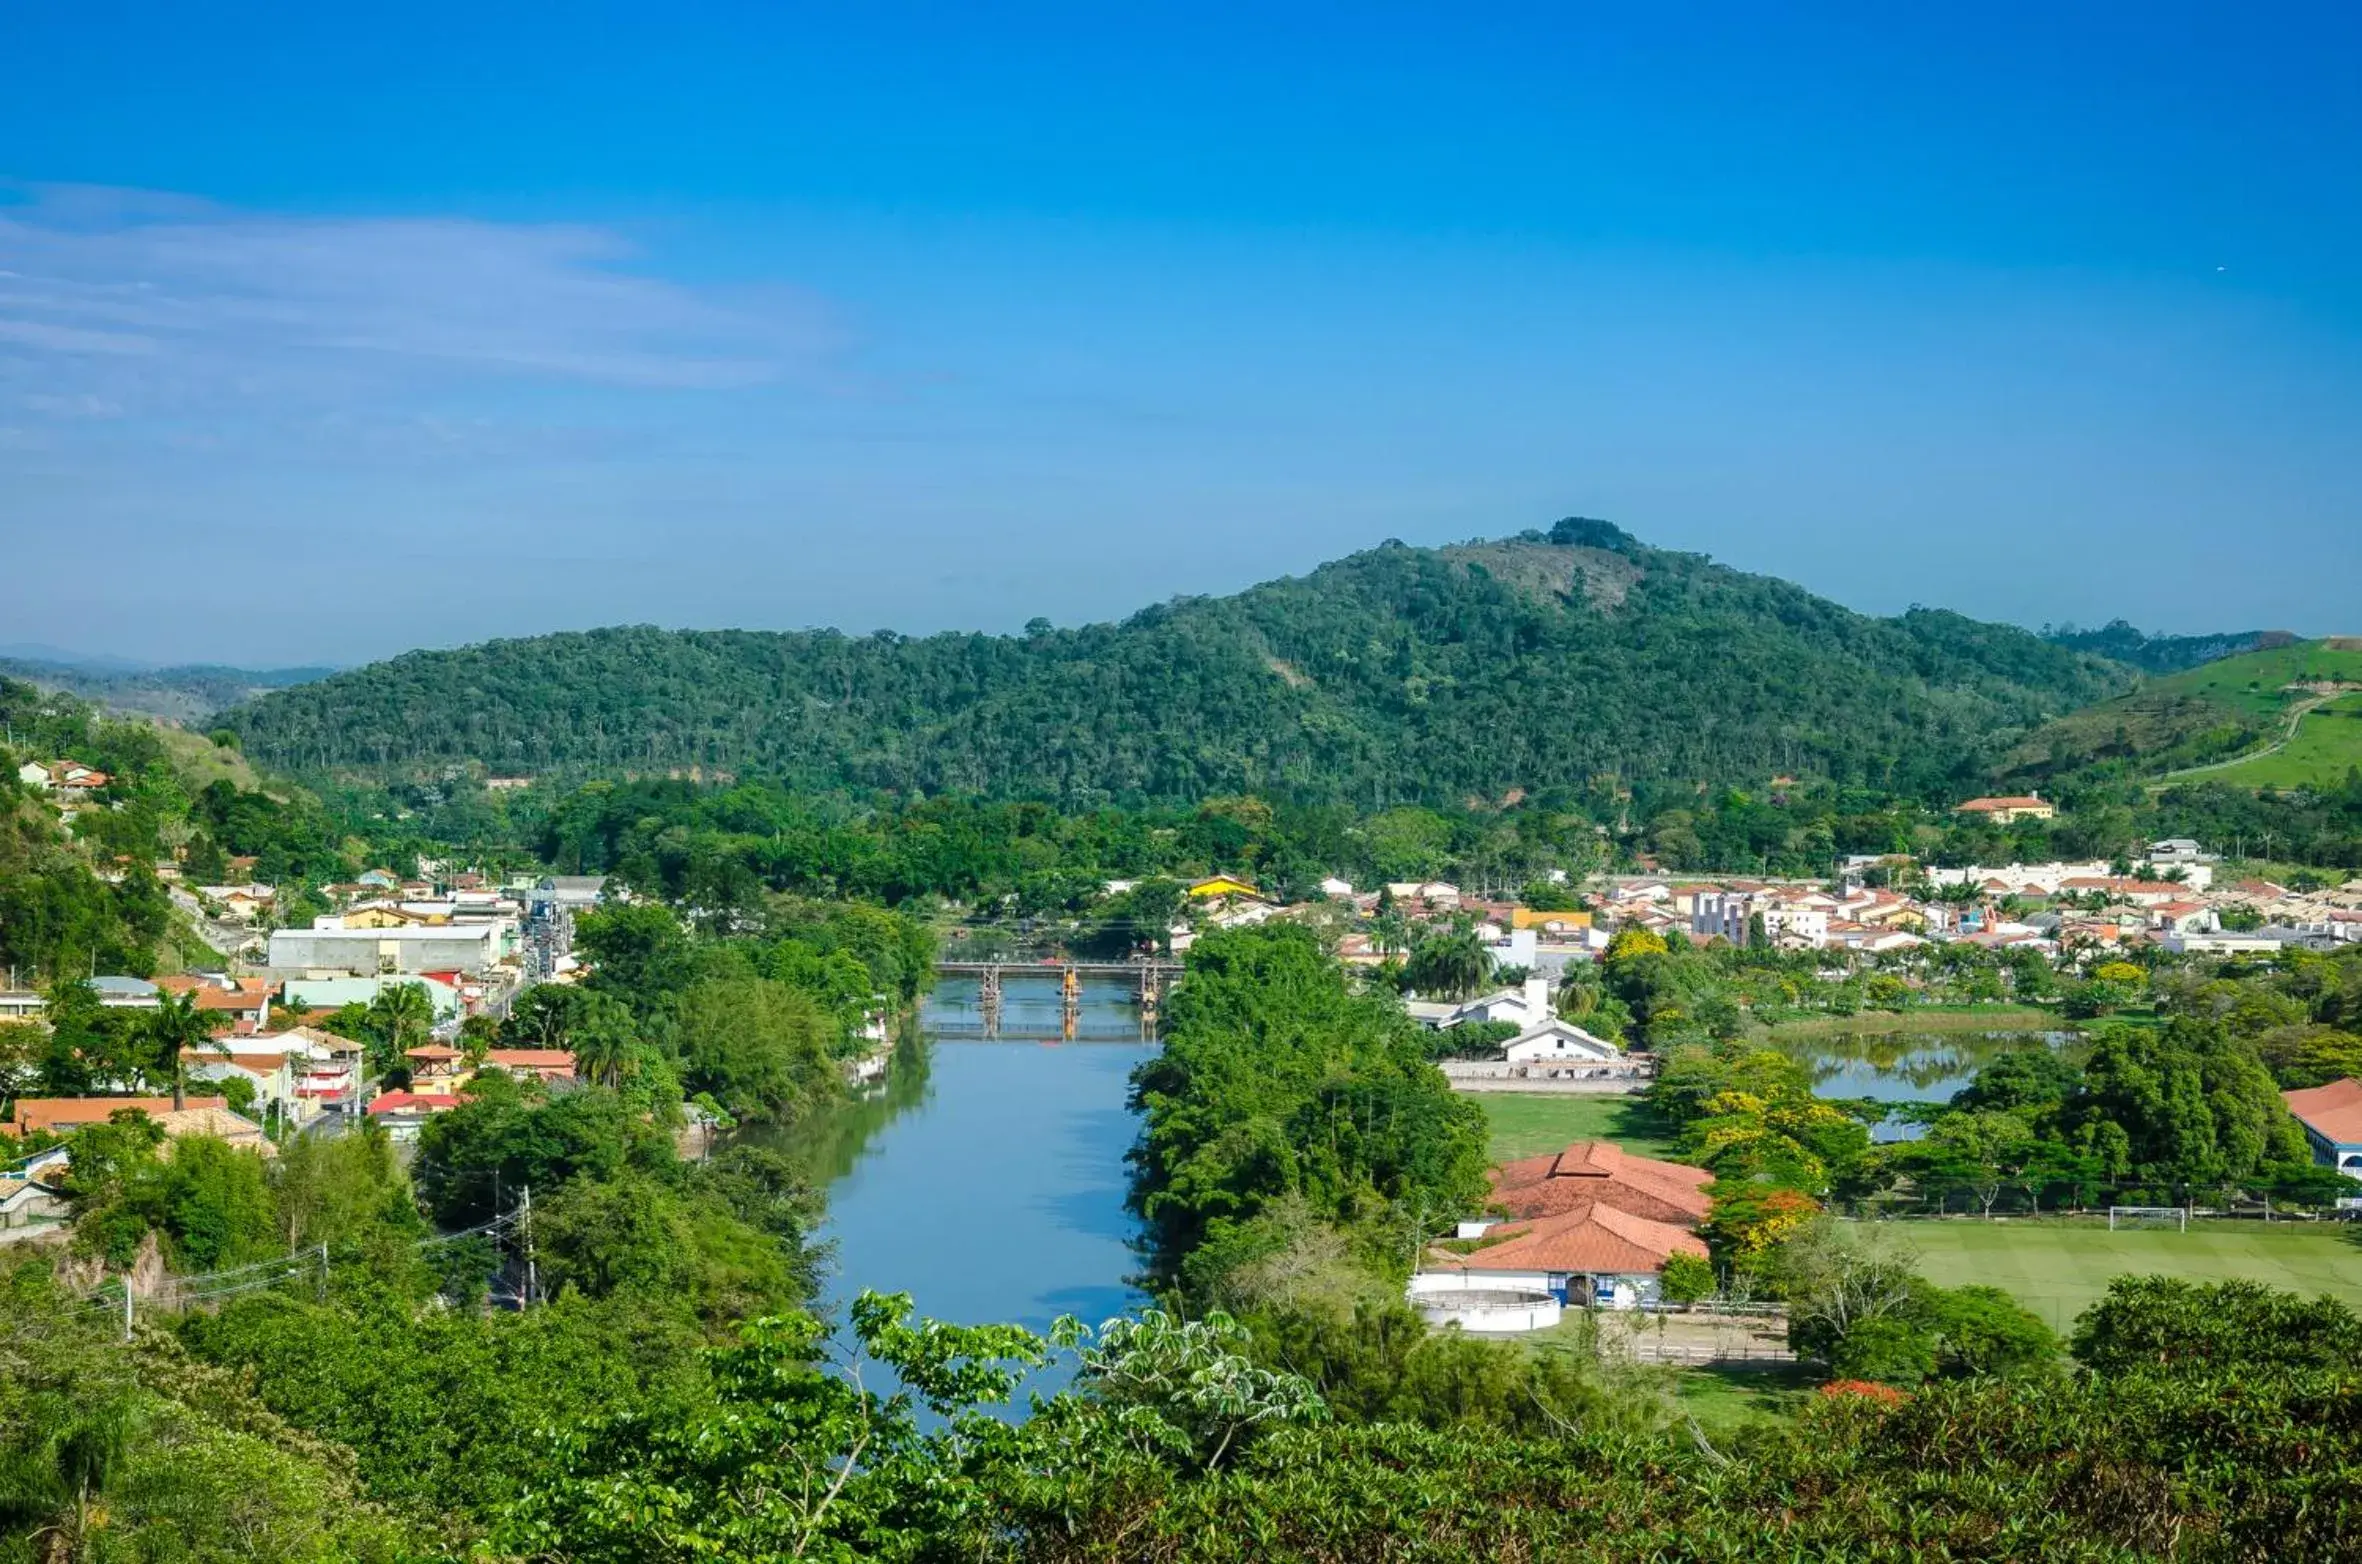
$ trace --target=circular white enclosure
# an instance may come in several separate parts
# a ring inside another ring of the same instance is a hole
[[[1456,1325],[1472,1333],[1512,1333],[1546,1329],[1560,1322],[1563,1305],[1549,1291],[1477,1287],[1414,1291],[1411,1301],[1424,1320],[1435,1326]]]

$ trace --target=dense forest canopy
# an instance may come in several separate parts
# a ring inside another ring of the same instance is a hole
[[[539,776],[713,769],[764,773],[796,786],[1040,797],[1075,806],[1247,793],[1356,803],[1455,802],[1607,776],[1628,782],[1806,775],[1940,796],[1972,782],[2014,734],[2128,686],[2128,670],[2020,630],[1921,608],[1889,620],[1856,614],[1787,583],[1644,546],[1604,522],[1570,521],[1513,539],[1426,550],[1394,543],[1229,597],[1176,599],[1117,622],[1061,631],[1038,622],[1021,637],[609,629],[413,654],[261,698],[224,716],[257,759],[296,770],[419,776],[469,764]]]

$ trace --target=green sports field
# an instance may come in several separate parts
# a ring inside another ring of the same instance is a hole
[[[1641,1098],[1619,1095],[1483,1093],[1471,1094],[1484,1110],[1490,1125],[1489,1160],[1500,1162],[1562,1149],[1578,1140],[1606,1139],[1637,1155],[1670,1159],[1674,1151],[1668,1127]]]
[[[1886,1225],[1918,1252],[1921,1272],[1938,1285],[1988,1284],[2008,1290],[2063,1334],[2117,1274],[2161,1274],[2199,1281],[2246,1279],[2307,1295],[2327,1292],[2362,1306],[2362,1243],[2351,1225],[2193,1222],[2186,1234],[2162,1227],[2108,1231],[2103,1221],[2002,1221],[1903,1222]]]

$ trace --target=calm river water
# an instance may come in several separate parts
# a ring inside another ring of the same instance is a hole
[[[902,1046],[884,1092],[797,1132],[793,1144],[826,1187],[836,1270],[828,1295],[837,1317],[861,1289],[910,1292],[923,1315],[961,1323],[1017,1323],[1039,1331],[1067,1312],[1095,1325],[1140,1301],[1126,1280],[1138,1267],[1131,1245],[1137,1226],[1125,1209],[1125,1155],[1136,1138],[1136,1120],[1126,1107],[1130,1072],[1153,1051],[1128,989],[1086,983],[1074,1041],[1067,1041],[1055,978],[1011,978],[995,1035],[988,1040],[974,982],[948,982],[931,997],[919,1018],[920,1037]]]

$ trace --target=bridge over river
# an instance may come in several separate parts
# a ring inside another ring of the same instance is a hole
[[[1107,1030],[1082,1026],[1084,983],[1123,983],[1138,1008],[1138,1026],[1124,1028],[1126,1041],[1153,1034],[1164,994],[1182,972],[1181,962],[1164,958],[1095,961],[1059,956],[1035,958],[944,958],[934,966],[940,976],[973,979],[977,984],[977,1020],[964,1023],[939,1016],[932,1029],[949,1040],[969,1031],[988,1040],[999,1037],[1007,988],[1012,981],[1046,980],[1057,985],[1062,1033],[1066,1039],[1083,1040],[1085,1033]]]

